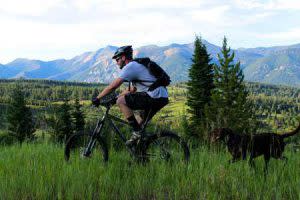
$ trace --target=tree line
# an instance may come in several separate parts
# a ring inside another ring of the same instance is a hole
[[[7,127],[8,134],[4,136],[4,140],[3,137],[0,142],[5,143],[10,143],[15,139],[21,144],[26,140],[34,140],[36,135],[34,135],[37,126],[37,122],[42,122],[46,123],[52,140],[56,142],[62,143],[75,131],[83,131],[85,124],[84,115],[80,104],[79,97],[77,93],[75,95],[75,99],[74,103],[70,104],[68,95],[64,93],[63,104],[55,106],[49,104],[48,111],[51,111],[46,114],[41,112],[34,117],[39,117],[39,119],[34,118],[32,110],[26,103],[26,97],[23,86],[18,83],[16,83],[10,94],[10,102],[6,109]]]
[[[0,79],[0,103],[10,103],[10,98],[9,94],[15,87],[15,83],[18,82],[18,84],[22,86],[25,98],[28,105],[45,106],[49,101],[53,102],[54,101],[63,101],[66,94],[70,99],[74,99],[76,95],[81,99],[91,99],[94,94],[99,92],[99,88],[105,85],[103,84],[99,84],[71,82],[60,81],[42,80],[6,80]]]

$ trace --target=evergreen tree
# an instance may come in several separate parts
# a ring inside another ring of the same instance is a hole
[[[58,142],[63,143],[73,132],[71,114],[71,109],[67,98],[65,98],[64,101],[64,103],[57,108],[55,112],[55,116],[51,119],[49,120],[54,132],[52,134],[53,139]]]
[[[215,88],[212,92],[212,100],[211,105],[206,107],[206,111],[205,112],[209,119],[211,124],[212,128],[221,127],[227,127],[231,128],[236,131],[240,132],[248,132],[253,124],[255,128],[254,117],[254,113],[251,102],[247,99],[248,93],[245,86],[243,73],[240,67],[240,62],[234,63],[234,57],[235,55],[227,45],[227,41],[226,37],[224,37],[222,49],[221,54],[218,54],[219,65],[215,65],[214,72],[214,82]]]
[[[12,92],[10,104],[7,111],[7,118],[9,134],[15,137],[16,137],[20,144],[26,139],[33,139],[34,135],[33,134],[35,130],[34,126],[35,126],[33,119],[32,113],[29,107],[26,106],[25,98],[24,97],[24,93],[21,87],[18,83]]]
[[[72,114],[72,115],[74,119],[74,130],[76,131],[80,131],[84,130],[84,126],[85,124],[83,112],[82,113],[81,108],[82,106],[80,104],[78,95],[76,92],[75,99],[74,110]]]
[[[191,119],[192,123],[191,130],[194,134],[198,136],[203,137],[203,135],[198,135],[203,132],[203,128],[205,117],[204,109],[207,104],[211,101],[211,91],[213,88],[213,64],[210,63],[211,59],[209,54],[207,52],[206,46],[202,42],[200,37],[196,36],[194,44],[195,49],[193,55],[191,68],[189,70],[189,80],[187,84],[188,88],[187,100],[187,104],[189,107],[188,111],[191,115]]]

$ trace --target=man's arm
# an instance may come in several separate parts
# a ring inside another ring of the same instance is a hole
[[[124,82],[122,78],[118,78],[116,79],[101,92],[97,97],[99,99],[115,90],[116,89]]]

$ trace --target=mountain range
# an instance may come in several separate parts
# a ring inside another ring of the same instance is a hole
[[[117,47],[113,46],[108,46],[93,52],[86,52],[71,59],[62,59],[50,61],[32,60],[19,58],[5,65],[0,64],[0,78],[8,79],[21,77],[31,79],[41,79],[64,80],[80,81],[85,82],[98,82],[107,83],[118,76],[119,70],[115,63],[111,58]],[[295,45],[272,47],[244,48],[234,49],[235,55],[235,61],[240,61],[245,76],[245,80],[249,81],[276,84],[280,84],[292,86],[300,86],[300,44]],[[171,44],[167,46],[159,46],[153,45],[143,46],[134,50],[134,57],[149,57],[163,67],[171,77],[173,83],[184,81],[188,81],[188,70],[192,62],[192,57],[194,49],[193,43],[188,44]],[[220,47],[203,40],[208,52],[211,56],[212,62],[217,63],[217,54],[220,53]]]

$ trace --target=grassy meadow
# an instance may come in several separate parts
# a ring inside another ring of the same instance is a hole
[[[36,81],[33,86],[28,83],[27,91],[29,100],[28,105],[34,110],[35,116],[39,124],[35,133],[36,140],[29,143],[0,145],[0,199],[121,199],[273,199],[300,199],[300,152],[294,151],[294,146],[299,143],[299,138],[288,145],[284,154],[289,159],[285,166],[284,161],[271,159],[269,166],[269,174],[265,177],[263,172],[264,164],[263,157],[255,158],[256,169],[250,168],[245,160],[229,165],[230,155],[224,147],[220,149],[211,149],[201,145],[196,149],[191,149],[191,160],[187,166],[183,163],[171,164],[160,162],[154,162],[143,166],[135,162],[125,150],[115,151],[110,141],[109,163],[103,164],[99,155],[94,155],[89,159],[79,159],[71,163],[64,160],[64,146],[51,142],[50,128],[43,119],[52,113],[46,111],[53,106],[59,106],[63,103],[59,95],[64,90],[72,93],[79,92],[81,99],[82,109],[85,115],[86,127],[94,127],[96,118],[104,114],[97,109],[91,108],[89,100],[97,85],[90,85],[73,83],[66,87],[61,86],[61,82],[54,82]],[[250,97],[256,104],[257,117],[261,122],[259,130],[280,133],[294,128],[297,124],[295,117],[299,116],[300,110],[300,90],[291,88],[282,88],[254,84],[249,86],[251,93]],[[153,124],[149,126],[150,130],[156,125],[171,129],[183,136],[186,131],[183,126],[183,117],[189,118],[186,102],[186,87],[182,85],[169,87],[170,103],[153,118]],[[5,96],[12,87],[9,83],[3,82],[0,89],[0,142],[7,133],[6,108],[9,98]],[[115,107],[111,110],[114,115],[121,116],[119,109]],[[70,103],[74,103],[74,96],[70,96]],[[297,139],[296,135],[290,139]]]
[[[287,164],[279,160],[271,160],[267,177],[264,177],[263,169],[264,163],[262,158],[256,159],[256,169],[251,169],[246,162],[240,162],[233,164],[228,164],[229,155],[225,151],[217,152],[203,147],[191,152],[191,159],[188,165],[181,163],[171,165],[167,163],[150,163],[145,166],[133,162],[129,155],[123,151],[119,152],[111,151],[108,164],[101,163],[101,159],[96,155],[89,159],[79,159],[70,163],[65,162],[63,155],[63,146],[48,143],[30,144],[25,143],[21,146],[17,145],[0,147],[0,199],[300,199],[300,175],[299,171],[300,161],[300,155],[287,150],[285,154],[289,159]]]

